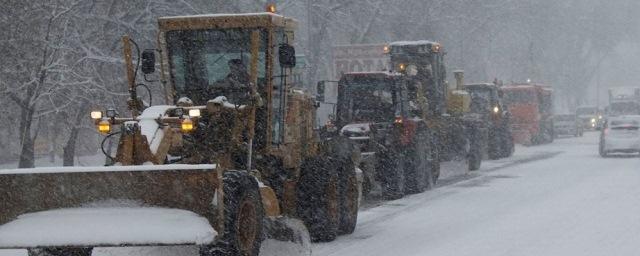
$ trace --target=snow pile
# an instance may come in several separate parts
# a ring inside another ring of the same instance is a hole
[[[0,248],[27,248],[39,246],[84,246],[101,245],[105,246],[132,245],[161,245],[184,244],[205,244],[213,242],[217,234],[206,219],[190,211],[176,209],[156,208],[83,208],[61,209],[20,215],[16,220],[0,226]]]
[[[145,109],[137,119],[141,130],[142,135],[146,136],[151,152],[155,154],[164,136],[164,132],[159,125],[156,119],[164,116],[169,109],[175,108],[175,106],[163,105],[159,105],[157,106],[153,106]]]
[[[182,164],[173,164],[169,165],[143,165],[135,166],[106,166],[84,167],[80,166],[76,167],[50,167],[30,168],[10,169],[0,170],[0,175],[9,174],[33,174],[56,173],[75,173],[98,172],[126,172],[149,171],[187,170],[214,170],[217,166],[214,164],[198,164],[194,165]]]
[[[259,256],[270,256],[291,255],[304,256],[311,255],[311,247],[310,236],[306,227],[301,220],[285,217],[279,217],[275,219],[268,219],[265,223],[265,227],[266,239],[262,242]]]
[[[355,134],[368,134],[370,131],[370,123],[360,123],[358,124],[350,124],[346,125],[341,129],[340,133],[344,135],[345,132]]]
[[[246,107],[246,105],[237,105],[229,102],[227,98],[224,96],[219,96],[212,100],[209,100],[208,103],[212,103],[214,104],[221,105],[226,108],[241,109],[247,108]]]
[[[420,40],[416,41],[399,41],[393,42],[388,45],[393,46],[411,46],[422,45],[433,44],[437,44],[437,43],[432,41],[426,40]]]

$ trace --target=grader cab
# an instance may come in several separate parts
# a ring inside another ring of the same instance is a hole
[[[73,241],[26,244],[13,244],[0,239],[0,248],[29,248],[33,254],[64,255],[73,252],[90,253],[93,246],[125,246],[191,244],[200,245],[200,255],[258,255],[263,239],[268,238],[305,244],[310,236],[313,241],[326,241],[354,230],[358,211],[358,194],[355,173],[356,154],[351,153],[349,148],[321,141],[314,130],[315,100],[303,91],[292,87],[292,69],[295,65],[294,34],[297,21],[272,13],[236,15],[207,15],[159,18],[158,50],[141,52],[131,50],[140,48],[126,36],[123,40],[129,85],[131,117],[120,117],[114,110],[96,111],[91,114],[98,129],[109,137],[119,135],[118,152],[111,159],[115,166],[87,168],[29,171],[17,170],[0,175],[0,195],[11,210],[3,211],[0,217],[0,237],[4,226],[12,224],[26,214],[57,209],[82,209],[87,205],[111,206],[112,202],[134,202],[135,207],[186,210],[207,220],[217,235],[193,241],[96,241],[89,243]],[[159,52],[160,80],[165,90],[165,105],[147,106],[136,94],[138,69],[148,76],[156,71],[156,52]],[[80,232],[87,227],[70,225],[65,227],[65,233]],[[135,55],[142,64],[140,68],[132,63]],[[25,188],[40,187],[35,193]],[[101,230],[92,230],[92,234],[100,234]],[[40,197],[52,200],[33,200]]]

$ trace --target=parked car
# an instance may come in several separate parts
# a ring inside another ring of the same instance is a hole
[[[607,120],[606,121],[600,137],[599,152],[602,157],[606,157],[613,153],[640,153],[640,134],[639,130],[640,126],[640,116],[636,115],[631,116],[624,116],[612,117]]]
[[[554,115],[554,136],[564,135],[568,135],[577,137],[579,136],[583,136],[584,129],[580,119],[577,115],[573,114],[563,114],[559,115]]]

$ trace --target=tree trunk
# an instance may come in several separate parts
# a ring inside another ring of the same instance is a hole
[[[33,119],[33,110],[28,108],[23,108],[21,112],[20,129],[21,150],[19,163],[17,168],[35,168],[34,159],[34,139],[31,135],[31,127]]]
[[[73,166],[75,157],[76,147],[77,138],[80,130],[80,125],[85,114],[82,110],[87,109],[88,104],[84,101],[78,109],[71,129],[69,137],[66,144],[63,148],[63,166]]]

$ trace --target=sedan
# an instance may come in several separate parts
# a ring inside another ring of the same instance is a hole
[[[640,153],[640,116],[620,116],[616,117],[612,117],[606,121],[600,137],[599,152],[602,157],[606,157],[613,153]]]

